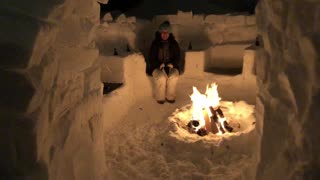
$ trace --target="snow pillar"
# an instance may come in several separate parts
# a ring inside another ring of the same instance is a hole
[[[254,76],[254,68],[255,54],[255,50],[253,49],[248,49],[244,50],[243,62],[242,73],[243,79],[247,79],[253,76]]]
[[[1,92],[2,96],[0,103],[0,140],[1,144],[0,153],[4,158],[0,161],[1,177],[7,179],[103,179],[104,167],[104,162],[102,110],[102,96],[100,76],[100,67],[97,60],[99,51],[95,48],[93,37],[95,29],[99,22],[99,4],[94,0],[68,1],[47,1],[36,0],[25,2],[14,0],[4,0],[1,4],[1,15],[0,19],[2,27],[0,35],[0,52],[1,56],[0,69]]]
[[[184,75],[188,76],[189,75],[199,75],[203,74],[205,66],[205,55],[204,51],[201,51],[197,52],[186,52],[185,59],[185,70]]]
[[[263,126],[261,130],[263,134],[261,142],[260,161],[258,168],[256,179],[262,180],[277,179],[318,179],[320,176],[320,145],[319,143],[320,135],[316,127],[320,126],[320,115],[319,111],[320,103],[320,50],[319,37],[320,25],[319,20],[320,16],[319,11],[320,5],[319,1],[295,1],[289,2],[284,0],[274,1],[260,0],[256,9],[256,15],[258,28],[258,32],[263,38],[262,48],[258,49],[256,63],[257,81],[259,88],[258,99],[259,111],[257,111],[257,125]]]

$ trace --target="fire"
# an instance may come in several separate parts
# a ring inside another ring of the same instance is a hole
[[[220,106],[220,102],[221,98],[220,98],[218,93],[217,88],[218,87],[216,83],[212,83],[211,85],[207,85],[205,94],[201,94],[196,87],[193,87],[193,93],[190,97],[192,101],[192,117],[193,121],[197,121],[199,122],[195,128],[193,125],[194,131],[198,132],[197,131],[202,128],[206,130],[208,132],[212,132],[218,134],[222,134],[226,132],[226,130],[230,132],[233,130],[227,129],[231,127],[226,127],[224,126],[228,126],[226,119],[223,114],[219,106]]]
[[[208,86],[207,84],[205,95],[206,93],[206,105],[208,106],[217,107],[221,104],[220,103],[221,98],[220,98],[217,90],[217,86],[216,83],[212,83],[211,86]]]
[[[192,106],[192,111],[193,115],[192,118],[199,121],[199,126],[194,130],[197,131],[202,127],[205,125],[205,121],[203,112],[203,108],[205,108],[206,100],[206,96],[200,93],[196,87],[193,87],[193,94],[190,96],[193,103]]]

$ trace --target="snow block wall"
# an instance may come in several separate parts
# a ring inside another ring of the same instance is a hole
[[[126,116],[128,116],[128,111],[133,107],[137,107],[140,101],[147,98],[151,99],[153,91],[152,86],[152,79],[146,75],[145,71],[146,65],[143,56],[140,54],[132,54],[122,58],[111,56],[113,57],[100,56],[99,59],[101,63],[102,68],[108,69],[111,71],[106,70],[106,72],[102,74],[102,79],[108,82],[124,83],[120,88],[116,90],[111,92],[104,96],[103,109],[104,128],[107,132],[108,129],[116,127],[117,123],[121,120]],[[119,72],[115,73],[115,70]]]
[[[180,43],[181,47],[187,49],[189,45],[189,42],[191,42],[193,49],[205,49],[212,45],[217,45],[229,43],[233,43],[252,42],[256,37],[256,29],[255,16],[251,15],[250,16],[246,15],[196,15],[191,12],[178,11],[176,15],[163,15],[155,17],[152,21],[155,29],[165,20],[169,20],[172,25],[173,32]]]
[[[99,22],[99,4],[93,0],[84,0],[46,1],[36,0],[25,2],[14,0],[5,0],[1,2],[0,17],[1,24],[0,41],[0,80],[1,84],[0,91],[2,95],[0,102],[0,152],[1,156],[0,169],[0,178],[9,179],[102,179],[104,168],[103,128],[102,113],[102,86],[100,78],[100,67],[98,61],[99,52],[96,48],[93,39],[96,27]]]
[[[261,157],[256,179],[262,180],[277,179],[302,179],[307,180],[320,178],[320,142],[319,144],[320,134],[318,128],[320,125],[320,114],[319,110],[320,104],[320,36],[320,25],[319,21],[320,17],[319,11],[320,5],[319,1],[298,1],[272,0],[260,0],[256,9],[257,11],[257,19],[258,33],[262,35],[263,47],[257,51],[256,70],[258,81],[259,91],[256,110],[257,114],[257,127],[262,135],[263,134],[261,144]]]
[[[127,45],[132,49],[136,50],[145,54],[150,46],[158,27],[163,21],[168,20],[172,23],[172,31],[180,45],[182,50],[188,50],[190,42],[193,50],[204,50],[212,46],[231,43],[255,42],[257,32],[255,20],[255,16],[239,15],[235,16],[227,15],[195,15],[191,12],[186,12],[178,11],[176,15],[163,15],[155,16],[152,21],[137,19],[134,17],[127,17],[123,14],[115,19],[113,19],[110,13],[104,16],[101,21],[101,26],[98,27],[96,40],[102,55],[112,55],[115,47],[117,49],[120,55],[125,53]]]

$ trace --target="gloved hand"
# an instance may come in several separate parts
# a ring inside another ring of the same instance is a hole
[[[162,63],[159,68],[161,70],[166,66],[164,65],[166,64]]]
[[[167,67],[172,68],[174,67],[170,62],[167,66]]]

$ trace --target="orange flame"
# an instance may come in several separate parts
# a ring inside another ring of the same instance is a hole
[[[221,98],[220,98],[218,93],[217,88],[218,87],[216,83],[212,83],[211,85],[207,85],[205,95],[200,93],[196,87],[193,87],[193,94],[190,96],[192,101],[192,106],[193,120],[197,120],[199,121],[199,125],[196,131],[200,129],[201,128],[205,128],[206,125],[205,116],[207,116],[211,117],[212,115],[211,111],[209,109],[210,106],[214,108],[219,107]],[[226,121],[226,118],[223,118],[218,116],[218,120],[221,125],[223,129],[225,129],[224,125],[224,121]],[[211,123],[211,121],[209,117],[207,123]],[[219,134],[223,134],[219,128],[219,131],[218,136]]]

